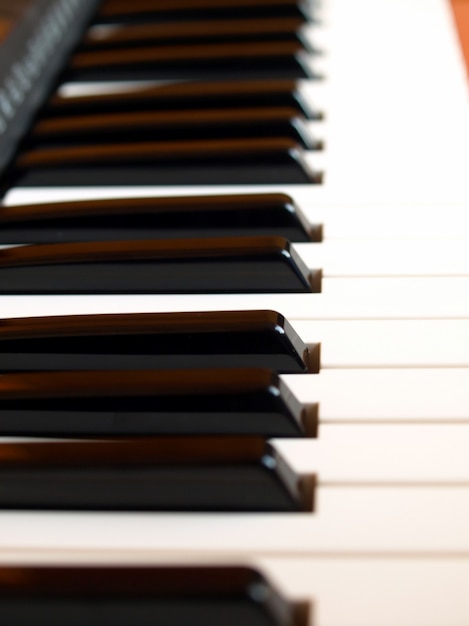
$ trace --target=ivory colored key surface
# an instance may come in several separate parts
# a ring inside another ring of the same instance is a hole
[[[392,558],[366,558],[361,555],[325,558],[317,555],[310,558],[300,558],[258,557],[255,561],[281,589],[298,599],[308,597],[313,601],[313,617],[312,624],[324,626],[374,626],[384,624],[404,626],[465,626],[469,609],[469,602],[465,582],[469,573],[469,559],[463,557],[456,559],[442,557],[438,559],[425,558],[419,559],[404,555]]]
[[[449,200],[445,205],[444,200],[434,202],[421,203],[417,200],[389,201],[385,198],[370,203],[366,201],[362,202],[332,206],[321,206],[320,202],[314,203],[299,195],[297,204],[304,209],[305,216],[312,223],[319,223],[323,225],[323,234],[326,241],[338,239],[362,238],[375,239],[415,239],[416,254],[420,243],[419,238],[469,238],[469,217],[467,213],[465,201],[451,203]]]
[[[388,486],[400,486],[404,489],[408,486],[443,488],[448,485],[467,487],[469,479],[469,459],[467,453],[469,442],[469,420],[443,420],[439,421],[391,420],[381,423],[370,419],[346,424],[320,421],[317,440],[275,440],[275,446],[285,458],[290,459],[296,471],[301,474],[317,474],[318,489],[338,487],[381,486],[385,492]]]
[[[318,320],[314,321],[292,320],[292,325],[302,339],[307,343],[320,343],[320,370],[331,368],[368,367],[469,367],[469,319],[437,320],[411,320]]]
[[[322,370],[319,375],[298,376],[286,375],[281,377],[299,401],[319,404],[319,420],[338,423],[380,421],[437,421],[444,422],[448,420],[464,421],[468,419],[469,411],[469,368],[389,369],[347,369],[346,370],[332,369]]]
[[[298,253],[308,266],[321,268],[324,277],[361,276],[386,276],[413,275],[417,276],[440,275],[454,276],[459,275],[469,275],[469,241],[465,239],[448,239],[370,240],[353,239],[348,241],[341,240],[327,241],[318,244],[297,246]]]
[[[61,315],[107,313],[150,312],[181,312],[268,309],[276,310],[289,319],[321,320],[348,319],[463,319],[469,316],[469,277],[448,278],[444,277],[404,278],[350,278],[322,279],[321,284],[321,293],[309,294],[243,294],[242,297],[228,294],[221,296],[199,294],[196,298],[182,295],[166,296],[135,296],[131,299],[115,295],[103,296],[59,296],[38,298],[29,296],[0,296],[0,310],[3,317],[23,317],[26,310],[38,315]]]

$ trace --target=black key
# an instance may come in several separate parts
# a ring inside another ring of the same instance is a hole
[[[265,17],[284,17],[284,18],[309,16],[307,4],[296,0],[175,0],[171,2],[151,0],[134,0],[130,3],[126,0],[105,0],[102,4],[95,20],[96,23],[107,23],[118,24],[146,22],[154,20],[160,22],[193,19],[197,20],[232,19],[253,19]]]
[[[321,175],[310,171],[301,147],[291,138],[273,138],[177,141],[167,142],[142,142],[105,145],[99,144],[65,147],[59,146],[25,151],[19,154],[10,173],[9,184],[19,186],[27,186],[162,185],[244,184],[293,184],[322,183]]]
[[[166,110],[189,110],[211,109],[215,110],[275,107],[291,107],[306,117],[317,119],[320,114],[311,111],[299,92],[297,81],[288,79],[278,79],[276,80],[237,80],[229,81],[225,80],[209,82],[199,81],[182,81],[144,87],[140,86],[136,87],[129,86],[124,92],[64,97],[58,92],[52,97],[41,114],[41,119],[56,119],[60,116],[69,115],[83,115],[88,113],[144,111],[148,112]]]
[[[85,510],[208,511],[304,512],[313,510],[314,477],[297,475],[262,438],[213,437],[165,438],[113,441],[30,443],[1,444],[0,449],[0,509]]]
[[[311,272],[294,260],[294,252],[287,241],[279,237],[249,237],[249,238],[149,241],[102,242],[21,246],[0,250],[0,294],[140,294],[151,293],[171,294],[179,293],[307,293],[320,289],[320,271]]]
[[[160,625],[183,626],[274,626],[307,626],[309,609],[308,602],[289,601],[279,594],[263,576],[250,568],[238,566],[90,566],[76,567],[36,567],[0,567],[0,611],[5,625],[26,624],[33,626],[150,626]]]
[[[53,146],[76,146],[92,144],[121,144],[125,142],[156,142],[206,140],[252,139],[270,137],[283,137],[293,139],[303,148],[316,149],[320,144],[313,140],[302,117],[292,108],[265,107],[261,108],[236,110],[232,109],[195,111],[191,110],[175,111],[109,113],[80,115],[41,120],[37,123],[28,137],[26,150],[45,148]]]
[[[301,42],[268,41],[269,42],[205,44],[187,45],[147,46],[118,50],[83,51],[75,53],[66,69],[63,79],[68,82],[79,81],[95,81],[185,79],[217,79],[224,80],[228,77],[233,78],[311,78],[311,71],[303,62],[300,55],[306,50]]]
[[[270,370],[246,369],[223,369],[225,370],[134,371],[64,372],[3,374],[0,379],[0,435],[27,435],[63,437],[100,436],[183,435],[260,435],[266,437],[298,437],[315,435],[317,430],[317,406],[300,406],[292,402],[291,394]]]
[[[256,195],[113,199],[6,207],[0,207],[0,243],[7,244],[34,243],[51,243],[149,239],[209,238],[266,235],[283,237],[293,242],[321,241],[321,225],[310,225],[289,196],[281,194],[256,194]]]
[[[319,372],[319,344],[305,345],[282,315],[272,311],[241,311],[237,312],[218,312],[96,315],[10,319],[4,319],[0,325],[0,372],[29,371],[80,370],[136,370],[226,368],[267,368],[283,373]]]
[[[189,45],[202,43],[213,43],[243,42],[248,43],[267,41],[285,41],[305,43],[300,35],[300,30],[306,23],[305,17],[299,16],[290,18],[280,17],[251,19],[225,20],[199,20],[167,22],[159,22],[121,25],[118,29],[101,26],[97,26],[89,29],[83,42],[81,50],[118,49],[148,45],[164,45],[168,43],[180,45]]]

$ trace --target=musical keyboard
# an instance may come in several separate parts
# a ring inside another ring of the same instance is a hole
[[[262,571],[286,597],[311,603],[310,626],[466,626],[469,616],[467,585],[469,570],[469,425],[469,310],[467,176],[469,125],[467,81],[449,6],[444,0],[325,0],[311,5],[315,21],[301,28],[309,46],[298,58],[306,76],[294,77],[296,99],[302,105],[302,127],[315,142],[301,148],[301,162],[312,175],[310,183],[212,184],[191,179],[184,184],[121,184],[118,178],[83,185],[82,174],[55,186],[31,168],[31,175],[14,178],[2,201],[13,214],[15,206],[44,203],[119,198],[163,198],[247,194],[288,194],[306,226],[321,226],[323,242],[294,243],[292,248],[307,268],[321,270],[320,293],[296,293],[81,295],[71,293],[0,295],[0,316],[5,319],[35,316],[274,310],[285,316],[306,346],[320,345],[319,373],[280,374],[281,392],[294,407],[316,406],[317,437],[274,439],[270,444],[297,477],[314,477],[314,512],[262,513],[140,512],[0,511],[0,561],[2,565],[199,566],[250,566]],[[68,106],[77,116],[81,106],[104,106],[120,92],[131,101],[158,87],[142,74],[135,83],[115,74],[103,82],[90,75],[70,74],[57,91],[47,116],[61,120]],[[113,46],[123,32],[104,23],[94,26],[88,38],[109,36]],[[173,104],[189,85],[165,80],[160,87]],[[2,237],[3,257],[25,242]],[[20,442],[18,434],[3,439],[4,450]],[[249,97],[261,98],[251,82]]]

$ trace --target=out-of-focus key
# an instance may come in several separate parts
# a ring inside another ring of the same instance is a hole
[[[65,622],[71,626],[78,626],[84,622],[105,624],[145,626],[153,622],[183,626],[189,622],[195,626],[215,626],[222,623],[232,626],[241,623],[247,626],[306,626],[309,606],[306,602],[288,601],[276,591],[268,581],[256,571],[248,567],[198,566],[106,566],[85,566],[79,567],[1,567],[0,572],[0,611],[8,623],[26,622],[34,626],[58,626]]]
[[[297,476],[263,437],[163,437],[159,438],[108,440],[4,443],[0,445],[0,509],[127,511],[197,511],[280,512],[287,513],[312,511],[314,503],[314,476]]]

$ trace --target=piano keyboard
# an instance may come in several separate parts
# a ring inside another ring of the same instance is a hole
[[[89,567],[118,578],[130,568],[134,580],[158,578],[158,568],[198,572],[203,593],[206,573],[216,571],[221,585],[236,571],[231,612],[198,615],[182,586],[173,596],[193,614],[164,615],[157,594],[152,609],[160,620],[311,626],[466,626],[469,619],[469,455],[469,233],[467,177],[469,126],[467,79],[449,4],[444,0],[328,0],[307,3],[308,24],[303,4],[284,0],[174,2],[168,21],[142,25],[129,14],[125,30],[114,24],[128,2],[106,0],[102,17],[92,28],[5,181],[0,240],[0,437],[0,587],[0,609],[19,615],[32,579],[43,614],[23,613],[21,619],[40,624],[62,623],[47,603],[55,598],[43,582],[63,573],[63,583],[53,583],[75,605],[66,586]],[[134,286],[130,260],[111,285],[92,288],[94,273],[115,262],[115,239],[128,229],[137,240],[132,253],[145,247],[145,235],[131,211],[154,215],[149,240],[165,220],[165,250],[173,249],[197,227],[196,237],[227,237],[231,218],[209,226],[211,206],[252,207],[236,214],[237,236],[288,237],[294,242],[283,250],[312,289],[305,293],[279,293],[269,269],[265,289],[245,283],[232,294],[224,283],[191,290],[197,276],[172,291],[162,284]],[[142,465],[151,445],[164,449],[147,411],[130,402],[141,393],[159,401],[167,466]],[[273,201],[298,219],[286,236],[259,218],[254,234],[245,214]],[[169,138],[144,137],[138,128],[129,148],[125,126],[148,100]],[[84,437],[102,435],[152,436],[135,456],[104,441],[58,442],[49,438]],[[220,370],[195,370],[201,343],[187,344],[188,327],[197,319],[202,326],[215,323],[205,366]],[[214,12],[201,30],[176,28],[173,18],[184,4]],[[152,40],[156,36],[194,51],[189,70],[183,69],[176,51],[167,67]],[[51,272],[66,260],[85,259],[90,250],[95,264],[85,263],[87,284]],[[181,323],[157,356],[177,371],[157,374],[156,357],[143,343]],[[222,416],[247,465],[232,471],[233,440],[209,438],[205,451],[198,444],[206,434],[225,436],[213,416]],[[250,339],[264,322],[289,341],[288,368],[269,331],[261,344]],[[197,428],[174,431],[174,420],[188,404],[198,417]],[[85,144],[104,127],[125,129],[118,142]],[[164,470],[174,492],[152,493],[147,479]],[[178,464],[181,444],[188,435],[186,457],[198,461],[193,475]],[[235,434],[222,399],[228,396],[241,416]],[[143,329],[141,342],[125,334],[134,313]],[[165,2],[139,0],[133,10],[151,9],[158,16]],[[281,103],[268,120],[253,113],[275,99]],[[106,480],[121,489],[104,488],[101,456],[112,458]],[[50,376],[51,363],[87,371]],[[199,114],[199,127],[181,113],[188,100]],[[126,590],[146,606],[148,587],[137,595],[135,583]],[[148,58],[160,69],[159,83],[148,74]],[[251,12],[250,28],[243,30],[240,19],[247,6]],[[208,63],[207,39],[222,62]],[[148,142],[148,155],[134,166],[143,140]],[[106,341],[105,326],[118,332],[115,346]],[[112,373],[117,359],[135,373]],[[164,218],[175,205],[186,220]],[[197,76],[199,90],[184,80],[188,71]],[[138,607],[128,620],[146,625]],[[265,413],[277,420],[271,432],[264,426]],[[223,367],[240,367],[237,374],[228,380]],[[121,58],[112,54],[113,46],[128,46]],[[216,335],[223,328],[233,328],[233,338]],[[66,429],[57,419],[57,407],[68,420]],[[105,607],[107,620],[122,618]],[[151,178],[156,162],[164,174]],[[113,156],[127,145],[128,157]],[[236,169],[220,167],[221,156]],[[265,135],[272,128],[282,140]],[[99,211],[99,226],[89,217]],[[97,244],[107,230],[109,241]],[[131,464],[122,472],[123,456]],[[251,437],[270,436],[269,443]]]

